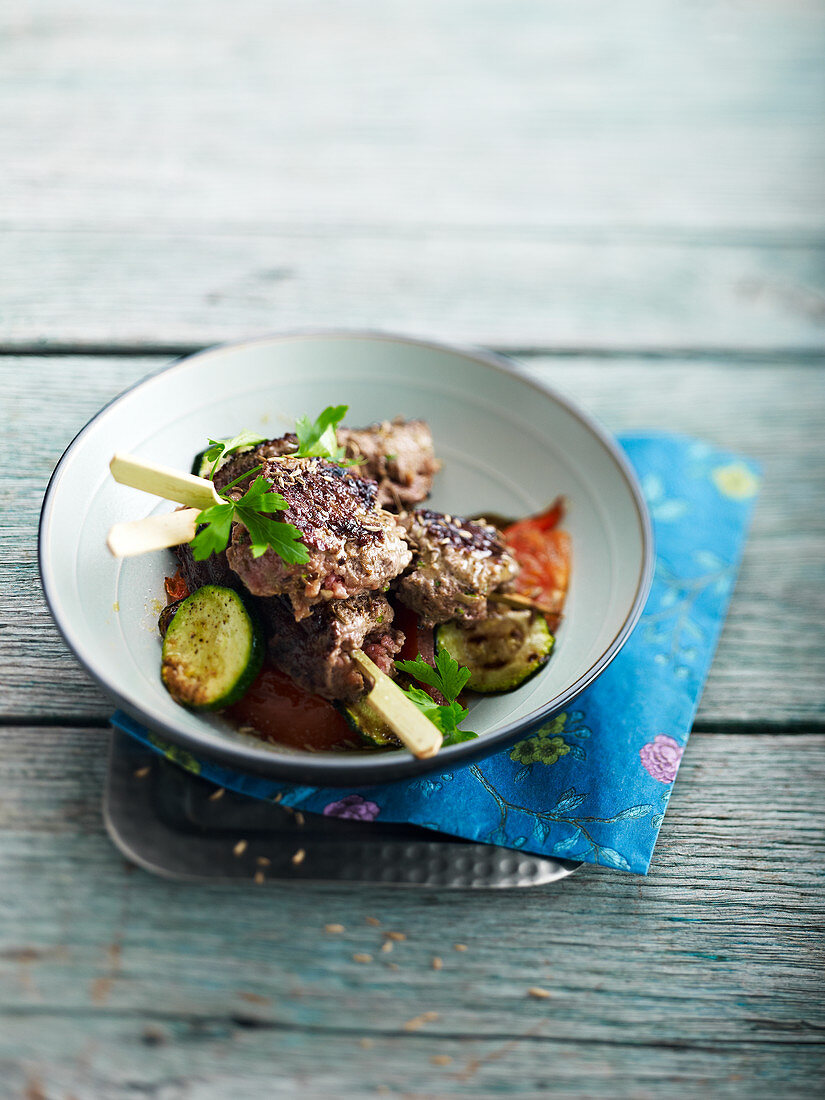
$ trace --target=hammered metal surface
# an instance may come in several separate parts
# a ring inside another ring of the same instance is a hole
[[[210,798],[215,788],[118,733],[112,733],[104,811],[109,836],[126,857],[151,872],[171,878],[195,881],[253,881],[257,871],[267,883],[318,881],[438,888],[503,888],[546,884],[566,877],[580,865],[572,862],[548,859],[499,847],[457,840],[413,826],[353,822],[311,814],[297,815],[283,807],[226,792],[217,800]],[[306,853],[299,863],[292,862],[299,849]]]

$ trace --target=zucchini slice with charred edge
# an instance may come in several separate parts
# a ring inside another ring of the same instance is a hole
[[[239,593],[227,588],[207,584],[181,602],[168,626],[162,648],[161,680],[175,701],[190,708],[212,710],[229,706],[241,698],[257,675],[262,663],[265,646],[260,626],[250,614]]]
[[[435,639],[436,651],[446,650],[460,665],[470,669],[470,677],[466,685],[468,689],[485,694],[504,694],[519,687],[544,666],[552,653],[555,641],[543,616],[537,611],[509,609],[495,612],[483,620],[472,622],[450,621],[437,628]]]
[[[365,696],[352,703],[339,705],[339,710],[351,728],[369,745],[385,748],[402,748],[402,743],[371,705]]]

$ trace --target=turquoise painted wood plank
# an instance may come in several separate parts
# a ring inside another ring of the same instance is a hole
[[[425,337],[513,348],[640,350],[727,349],[825,351],[825,240],[761,243],[602,231],[589,239],[541,232],[533,228],[447,227],[417,231],[396,227],[357,231],[335,227],[245,233],[187,228],[126,230],[80,229],[7,230],[4,235],[6,262],[0,268],[0,345],[3,349],[65,347],[191,348],[300,326],[383,328]]]
[[[361,1096],[381,1086],[416,1095],[539,1095],[551,1086],[564,1096],[682,1096],[686,1095],[767,1096],[783,1077],[788,1095],[815,1096],[824,1054],[821,982],[825,827],[819,794],[825,774],[825,736],[696,736],[690,741],[649,878],[639,879],[589,867],[557,887],[485,895],[315,886],[224,888],[173,884],[127,868],[103,835],[99,813],[106,735],[79,729],[11,728],[0,739],[0,876],[0,1063],[6,1081],[38,1082],[45,1096],[118,1097],[133,1089],[217,1097],[229,1076],[239,1073],[251,1096],[263,1095],[274,1064],[281,1094],[322,1095],[337,1074],[337,1095]],[[379,950],[388,930],[407,934],[388,955]],[[413,1032],[404,1026],[427,1011],[440,1013]],[[547,1000],[528,997],[531,985],[548,989]],[[453,1058],[447,1066],[432,1066],[433,1054]],[[342,933],[324,932],[329,921],[344,925]]]
[[[0,185],[0,222],[6,229],[7,260],[0,270],[0,345],[191,346],[293,325],[383,325],[429,335],[521,348],[822,348],[825,328],[825,201],[820,183],[825,165],[825,11],[813,0],[744,7],[730,0],[706,9],[681,0],[586,1],[577,5],[469,2],[373,5],[367,1],[257,4],[256,0],[118,4],[33,0],[24,19],[9,13],[0,25],[0,90],[13,108],[0,116],[0,146],[11,151]]]
[[[810,502],[825,498],[825,466],[820,441],[825,374],[813,365],[638,360],[612,361],[537,358],[526,361],[531,371],[569,393],[616,430],[656,427],[692,433],[762,460],[767,478],[737,591],[699,715],[703,726],[741,720],[779,725],[819,720],[825,716],[825,657],[818,642],[825,606],[825,516]],[[0,386],[4,395],[0,437],[0,658],[5,676],[0,715],[107,718],[111,707],[63,647],[40,596],[36,573],[36,527],[42,493],[61,450],[91,414],[116,393],[162,363],[158,359],[0,359]],[[43,394],[49,394],[49,422],[44,421]],[[21,472],[18,455],[28,455]]]
[[[825,10],[814,0],[743,5],[731,0],[704,7],[682,0],[583,0],[575,5],[424,0],[419,3],[317,0],[306,3],[202,0],[123,2],[115,6],[93,0],[31,0],[22,14],[7,5],[0,26],[0,70],[6,110],[0,119],[0,145],[8,151],[1,185],[3,220],[19,227],[166,227],[184,236],[198,227],[212,233],[301,225],[407,227],[522,225],[528,227],[665,226],[748,231],[825,229],[821,182],[825,161],[821,106],[825,93]]]

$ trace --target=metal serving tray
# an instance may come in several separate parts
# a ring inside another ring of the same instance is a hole
[[[170,878],[198,882],[245,882],[262,886],[292,882],[339,882],[437,888],[497,888],[533,886],[557,881],[571,874],[580,864],[454,839],[415,826],[366,823],[297,814],[277,805],[227,792],[213,799],[216,788],[115,730],[112,735],[104,803],[105,824],[114,843],[127,858],[152,873]]]

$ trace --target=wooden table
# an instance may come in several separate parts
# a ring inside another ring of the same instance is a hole
[[[825,769],[825,500],[823,346],[825,327],[825,8],[815,0],[697,3],[688,0],[531,2],[205,0],[34,0],[0,10],[2,256],[0,267],[0,540],[0,774],[0,1093],[30,1099],[372,1096],[795,1097],[819,1094],[823,1068],[823,773]],[[647,879],[588,867],[559,886],[488,894],[298,886],[288,889],[195,887],[157,880],[126,865],[103,833],[100,808],[110,706],[66,651],[39,595],[35,530],[45,481],[68,440],[104,402],[175,354],[219,341],[307,325],[385,328],[508,350],[617,429],[654,426],[693,433],[763,461],[766,481],[731,612]],[[406,933],[391,955],[375,954],[386,929]],[[428,1011],[440,1014],[414,1031],[405,1023]],[[532,985],[548,988],[549,1000],[526,996]]]

